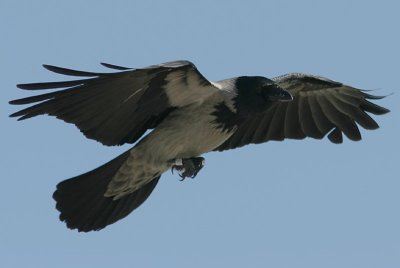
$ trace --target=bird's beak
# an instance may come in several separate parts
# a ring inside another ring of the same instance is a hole
[[[286,90],[282,90],[282,93],[281,93],[279,101],[284,102],[292,101],[293,100],[293,96],[287,91]]]
[[[275,87],[268,97],[270,101],[276,101],[285,102],[292,101],[293,99],[292,95],[287,91],[279,87]]]

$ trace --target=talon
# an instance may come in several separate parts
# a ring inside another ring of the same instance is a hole
[[[184,181],[186,177],[184,175],[180,174],[178,175],[182,178],[180,179],[178,180],[180,181]]]
[[[195,157],[191,158],[181,159],[176,159],[173,164],[171,168],[172,173],[173,173],[174,169],[181,173],[179,175],[182,179],[179,181],[183,181],[186,177],[195,178],[198,173],[203,167],[205,163],[205,159],[202,157]]]

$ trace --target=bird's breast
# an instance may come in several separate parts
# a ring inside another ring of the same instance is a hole
[[[221,122],[222,118],[215,114],[215,105],[202,105],[193,105],[175,110],[165,118],[163,122],[147,136],[139,146],[146,151],[153,154],[153,158],[160,158],[161,161],[178,158],[188,158],[198,156],[214,149],[220,145],[232,135],[234,128],[231,124],[225,125]]]

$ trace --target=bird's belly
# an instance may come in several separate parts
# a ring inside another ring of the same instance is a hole
[[[198,109],[193,109],[187,109],[170,114],[163,122],[140,143],[137,147],[143,154],[155,161],[167,161],[178,158],[188,158],[197,156],[210,151],[217,147],[230,137],[232,133],[218,127],[214,122],[215,117],[206,111]]]
[[[173,164],[175,159],[196,157],[217,147],[231,136],[232,132],[225,131],[215,123],[212,122],[216,119],[210,114],[210,109],[195,109],[195,107],[190,107],[173,112],[149,134],[142,139],[130,152],[130,156],[120,168],[108,187],[107,194],[110,196],[120,196],[138,189],[156,177],[168,170]]]

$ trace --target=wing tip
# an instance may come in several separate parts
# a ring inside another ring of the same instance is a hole
[[[31,85],[31,83],[26,83],[22,84],[17,84],[16,87],[20,89],[28,90],[32,88]]]
[[[126,70],[131,70],[132,68],[120,66],[116,65],[103,62],[100,63],[100,64],[105,67],[111,69],[123,71]]]
[[[63,70],[67,70],[64,68],[48,64],[42,64],[42,67],[49,71],[56,73],[63,74],[61,71]]]

